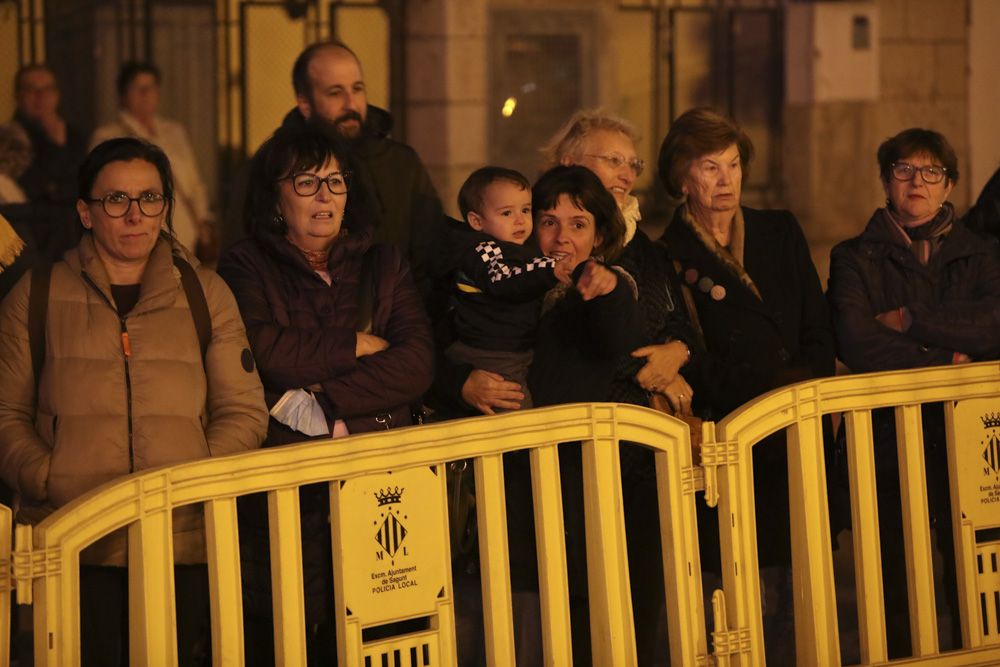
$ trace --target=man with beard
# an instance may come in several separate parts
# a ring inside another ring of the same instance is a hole
[[[377,200],[381,217],[375,231],[375,240],[396,243],[408,257],[422,295],[427,298],[430,287],[430,252],[443,220],[442,206],[425,167],[411,146],[390,139],[388,135],[392,127],[392,119],[387,111],[368,105],[361,64],[352,50],[340,41],[313,43],[301,53],[294,64],[292,75],[297,105],[284,119],[284,127],[312,123],[325,130],[334,132],[349,143],[357,156],[361,173],[354,175],[355,180],[363,183]]]

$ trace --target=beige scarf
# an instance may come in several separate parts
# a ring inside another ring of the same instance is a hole
[[[0,214],[0,272],[12,265],[15,260],[24,249],[25,245],[23,240],[19,237],[15,231],[4,217]]]
[[[745,227],[741,208],[737,208],[732,223],[729,247],[723,247],[717,241],[703,226],[693,219],[685,203],[680,210],[682,219],[706,248],[718,259],[720,263],[760,300],[762,300],[761,294],[752,279],[743,267],[744,259]]]

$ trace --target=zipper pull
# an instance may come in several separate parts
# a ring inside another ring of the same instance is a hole
[[[122,343],[122,347],[124,354],[126,358],[131,358],[131,349],[128,332],[126,331],[122,331],[121,336]]]

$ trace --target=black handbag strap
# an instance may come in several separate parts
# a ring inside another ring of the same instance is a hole
[[[45,335],[52,265],[48,260],[42,260],[32,269],[28,308],[28,336],[37,397],[41,371],[44,363],[46,347],[46,339]]]
[[[204,291],[193,267],[182,257],[174,255],[173,262],[180,272],[182,286],[185,292],[199,342],[203,365],[212,334],[212,326],[211,317]]]

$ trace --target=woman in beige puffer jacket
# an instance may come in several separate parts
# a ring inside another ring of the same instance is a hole
[[[22,278],[0,307],[0,475],[18,493],[18,519],[32,522],[107,481],[151,467],[258,448],[265,435],[268,416],[240,314],[230,290],[215,273],[197,267],[195,272],[210,314],[211,334],[204,357],[175,256],[193,266],[198,263],[168,234],[171,191],[169,164],[160,149],[139,139],[111,139],[93,149],[80,170],[81,197],[76,206],[85,231],[82,241],[51,268],[43,364],[36,387],[29,340],[28,320],[31,273]],[[204,537],[200,506],[177,510],[173,520],[175,563],[204,563]],[[118,531],[84,551],[83,563],[121,566],[126,564],[125,531]]]

